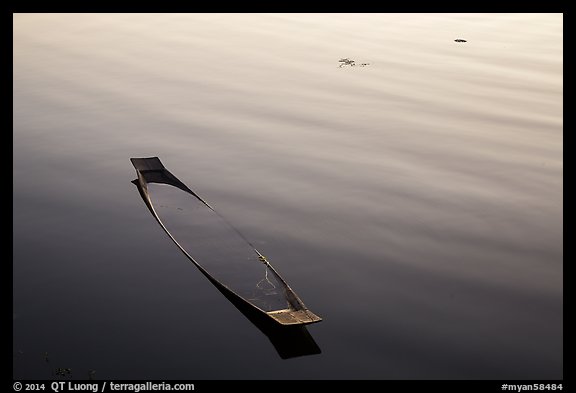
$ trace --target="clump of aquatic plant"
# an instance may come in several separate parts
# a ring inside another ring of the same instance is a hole
[[[355,61],[348,58],[343,58],[339,60],[340,65],[339,66],[340,68],[346,66],[358,66],[363,67],[369,65],[369,63],[364,63],[358,64],[357,65]]]

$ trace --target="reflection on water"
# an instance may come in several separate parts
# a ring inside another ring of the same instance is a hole
[[[530,379],[562,378],[562,329],[563,19],[557,14],[15,14],[13,45],[13,180],[14,353],[58,353],[64,368],[97,370],[99,379],[258,378],[268,378],[414,378]],[[283,361],[255,328],[187,264],[135,197],[129,156],[161,156],[189,187],[198,190],[264,254],[325,322],[308,328],[322,348],[322,354]],[[45,378],[43,364],[24,357],[14,367],[14,378]],[[340,67],[340,58],[358,64]]]
[[[215,285],[218,290],[247,318],[263,333],[267,336],[279,355],[283,359],[288,359],[296,357],[314,355],[321,353],[321,349],[315,341],[304,325],[281,326],[270,318],[265,316],[261,313],[256,312],[244,302],[224,287],[219,285]]]

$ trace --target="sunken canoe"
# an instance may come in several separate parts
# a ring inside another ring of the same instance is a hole
[[[205,201],[166,169],[158,157],[130,159],[136,170],[138,178],[133,181],[150,211],[160,225],[183,253],[217,288],[229,295],[233,296],[282,325],[302,325],[318,322],[322,319],[310,311],[263,255],[236,229],[231,225]]]

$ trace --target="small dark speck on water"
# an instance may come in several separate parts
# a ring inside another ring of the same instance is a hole
[[[468,42],[466,40],[462,39],[456,39],[453,41],[458,42]]]

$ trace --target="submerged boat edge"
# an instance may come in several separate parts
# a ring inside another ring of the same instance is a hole
[[[264,314],[277,323],[282,326],[290,326],[305,325],[319,322],[323,319],[308,309],[300,299],[271,265],[266,261],[267,265],[273,270],[275,274],[282,282],[286,289],[289,303],[293,307],[279,310],[265,311],[256,306],[246,299],[236,293],[230,288],[216,279],[197,261],[183,248],[166,227],[155,210],[147,189],[147,175],[157,176],[162,180],[155,180],[154,182],[170,184],[188,193],[197,198],[209,208],[214,210],[209,204],[189,188],[167,169],[163,165],[158,157],[148,157],[144,158],[129,158],[136,170],[138,178],[132,181],[137,187],[140,194],[150,212],[163,229],[186,257],[219,289],[240,300],[254,309],[254,311]],[[261,255],[259,251],[254,249],[257,254]]]

